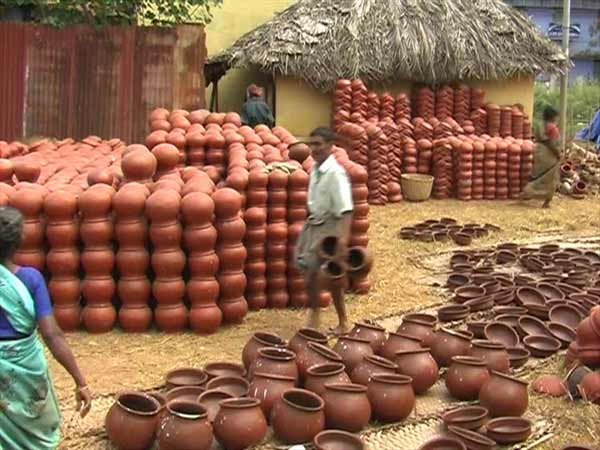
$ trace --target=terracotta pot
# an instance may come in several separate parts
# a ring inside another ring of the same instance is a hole
[[[150,258],[149,254],[145,248],[130,247],[132,248],[122,248],[116,255],[116,263],[119,270],[119,274],[121,277],[134,276],[138,276],[141,274],[145,274],[147,269],[149,266]]]
[[[373,410],[373,416],[383,423],[400,422],[408,417],[412,411],[415,405],[415,395],[412,386],[413,381],[411,377],[403,375],[395,375],[377,374],[372,376],[368,386],[367,394]]]
[[[447,388],[449,392],[453,397],[463,401],[471,401],[477,399],[480,391],[483,386],[490,378],[490,374],[485,362],[483,359],[463,356],[456,356],[452,358],[452,362],[446,375],[445,382]]]
[[[223,400],[220,404],[220,409],[216,416],[213,424],[215,437],[224,448],[226,450],[242,450],[257,444],[263,440],[267,433],[267,423],[260,406],[260,401],[256,399],[250,399],[235,398],[233,399]]]
[[[125,305],[119,310],[118,317],[119,324],[123,330],[127,332],[140,333],[149,329],[152,323],[152,317],[153,319],[152,311],[147,305]]]
[[[216,362],[204,365],[204,371],[210,379],[212,379],[224,376],[229,376],[242,377],[242,378],[246,377],[247,373],[246,369],[241,365],[233,363],[225,362]]]
[[[365,339],[369,341],[374,353],[377,354],[380,352],[386,339],[386,333],[384,328],[374,324],[366,323],[356,323],[351,331],[350,330],[349,336],[357,338]]]
[[[150,281],[144,274],[143,276],[129,277],[120,277],[117,287],[117,295],[124,305],[129,306],[135,305],[138,306],[145,306],[148,302],[151,296],[152,288]]]
[[[350,375],[353,383],[359,384],[367,386],[371,378],[375,374],[395,374],[399,367],[391,361],[379,356],[371,355],[367,355],[352,371]]]
[[[468,355],[470,350],[472,335],[472,333],[467,331],[455,331],[444,328],[437,332],[431,347],[431,353],[434,358],[440,367],[448,367],[452,362],[452,357]]]
[[[65,332],[70,332],[74,331],[78,329],[81,323],[81,310],[78,304],[70,305],[67,304],[63,305],[59,305],[55,304],[53,313],[60,328]]]
[[[465,407],[461,407],[455,408],[443,414],[442,418],[446,427],[451,426],[458,426],[462,428],[475,431],[480,429],[488,420],[488,410],[479,406],[467,406]]]
[[[219,307],[223,314],[223,318],[224,322],[232,324],[238,324],[242,323],[244,318],[247,314],[248,310],[248,305],[244,297],[239,297],[231,300],[223,301],[219,302]]]
[[[480,358],[484,360],[489,370],[495,370],[500,372],[509,373],[510,365],[509,357],[504,345],[500,343],[484,340],[473,340],[470,352],[470,355],[476,358]]]
[[[421,450],[467,450],[466,446],[460,440],[450,437],[437,437],[430,440],[418,449]]]
[[[80,288],[80,280],[74,277],[62,277],[58,278],[53,276],[48,285],[49,293],[54,303],[54,306],[69,306],[78,305],[81,293]]]
[[[111,275],[106,276],[86,277],[81,284],[81,291],[89,306],[91,305],[111,303],[116,291],[116,285],[114,280]]]
[[[492,371],[490,378],[483,386],[479,394],[479,400],[481,405],[489,410],[492,417],[507,416],[520,416],[527,410],[528,402],[527,382],[517,379],[496,371]]]
[[[279,375],[259,372],[255,372],[254,378],[250,384],[248,391],[248,397],[260,399],[261,407],[266,419],[270,419],[271,410],[274,404],[286,390],[294,388],[296,381],[293,377]]]
[[[592,372],[587,374],[586,374],[578,385],[577,388],[581,396],[584,400],[588,402],[592,402],[598,404],[600,399],[600,372]]]
[[[373,355],[373,351],[370,342],[365,339],[350,337],[340,337],[333,349],[335,351],[340,355],[348,373],[351,373],[354,368],[367,356]]]
[[[425,392],[435,384],[439,378],[439,368],[433,357],[431,356],[429,347],[419,350],[413,350],[397,352],[395,362],[398,367],[398,373],[411,377],[413,389],[416,394],[421,394]]]
[[[105,420],[105,426],[108,436],[109,441],[118,448],[124,450],[144,450],[151,447],[153,443],[160,410],[160,405],[156,400],[147,394],[134,392],[120,394],[116,402],[109,410]]]
[[[420,339],[410,335],[398,333],[390,333],[381,350],[380,355],[388,360],[393,361],[397,352],[399,351],[412,350],[416,350],[422,348],[422,342]]]
[[[315,329],[309,328],[301,328],[293,337],[289,343],[289,349],[295,352],[298,358],[302,352],[306,349],[309,342],[313,342],[325,345],[328,343],[327,336],[319,331]]]
[[[326,430],[317,435],[314,440],[314,445],[317,450],[333,450],[337,449],[350,450],[364,450],[367,448],[359,436],[348,432],[337,430]],[[460,450],[465,450],[464,448]]]
[[[289,389],[283,393],[281,397],[276,401],[271,414],[271,424],[276,437],[285,444],[298,444],[309,442],[319,433],[325,428],[325,420],[324,403],[323,399],[313,392],[301,389]]]
[[[304,384],[305,389],[309,390],[321,396],[324,394],[326,384],[351,383],[351,379],[345,371],[345,366],[341,363],[325,363],[312,366],[308,369],[306,378]]]
[[[208,381],[206,385],[206,389],[218,389],[224,391],[228,393],[234,397],[244,397],[248,394],[249,382],[245,378],[238,376],[219,376],[221,377],[214,378]]]
[[[181,277],[175,276],[176,277],[162,278],[156,278],[152,284],[152,294],[154,298],[160,306],[176,306],[183,298],[185,294],[185,282]],[[180,315],[181,311],[179,311]]]
[[[324,345],[313,342],[309,342],[306,349],[298,355],[296,356],[296,360],[301,380],[305,379],[309,368],[315,365],[326,363],[343,363],[342,358],[336,352]]]
[[[242,352],[242,360],[245,367],[249,369],[251,364],[258,356],[258,352],[261,348],[270,347],[278,347],[282,348],[285,347],[286,343],[282,338],[275,334],[264,332],[256,332],[246,344]]]
[[[327,427],[337,429],[353,432],[358,432],[364,428],[368,423],[371,416],[371,407],[367,394],[367,387],[355,384],[327,384],[323,399],[325,402],[325,412]]]
[[[537,378],[532,384],[532,389],[539,394],[543,394],[555,397],[562,397],[567,395],[567,389],[561,378],[555,375],[546,375]]]
[[[85,328],[91,333],[105,333],[111,331],[114,327],[117,318],[117,314],[114,307],[110,304],[101,303],[103,304],[88,304],[83,310],[82,317]]]
[[[188,319],[188,311],[184,304],[180,303],[170,305],[159,305],[155,310],[155,321],[158,327],[163,331],[167,333],[174,333],[182,331],[187,327]]]
[[[213,433],[212,428],[208,420],[208,416],[206,408],[198,403],[186,401],[173,401],[166,404],[167,414],[163,417],[157,430],[156,440],[161,450],[210,450],[213,440]]]
[[[219,406],[220,402],[224,400],[233,398],[231,395],[223,391],[217,389],[212,390],[206,390],[198,397],[197,402],[204,406],[207,410],[208,414],[208,419],[210,423],[213,423],[218,412],[220,408]]]
[[[252,380],[254,373],[260,372],[293,377],[296,382],[298,380],[299,376],[298,368],[296,362],[296,355],[291,351],[283,348],[271,347],[266,347],[258,350],[258,355],[248,370],[249,379]]]
[[[448,431],[451,437],[454,437],[462,441],[468,449],[487,450],[493,450],[496,446],[496,442],[474,431],[464,429],[460,427],[454,426],[449,426]]]
[[[366,276],[371,270],[373,263],[373,256],[366,248],[360,247],[353,247],[348,250],[348,253],[346,259],[346,263],[348,274],[351,278],[360,278]]]
[[[437,320],[435,316],[416,313],[418,314],[408,314],[403,317],[402,322],[397,331],[397,332],[413,336],[421,339],[423,347],[427,347],[432,344],[435,337],[435,327]]]

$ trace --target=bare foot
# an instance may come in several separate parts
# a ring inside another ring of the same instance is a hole
[[[349,329],[347,325],[345,324],[341,324],[336,327],[329,330],[331,334],[332,334],[336,336],[341,336],[345,335],[349,333]]]

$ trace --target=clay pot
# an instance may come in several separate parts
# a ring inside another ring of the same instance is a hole
[[[289,343],[289,349],[296,353],[298,359],[300,357],[301,353],[305,350],[309,342],[313,342],[325,345],[328,343],[327,336],[319,331],[315,329],[309,328],[303,328],[298,330]]]
[[[451,426],[447,428],[450,436],[456,438],[464,443],[468,450],[493,450],[496,446],[496,442],[474,431],[468,430],[455,426]]]
[[[488,419],[488,410],[479,406],[468,406],[466,407],[461,407],[453,409],[443,414],[442,418],[446,427],[451,426],[458,426],[465,429],[472,430],[479,430],[485,423]]]
[[[198,396],[205,392],[204,387],[198,386],[183,386],[172,389],[168,391],[165,397],[167,402],[176,401],[185,401],[196,402]]]
[[[421,394],[425,392],[435,384],[439,378],[439,368],[433,357],[431,356],[429,347],[419,350],[414,350],[398,352],[397,351],[395,361],[398,367],[398,373],[411,377],[413,389],[416,394]]]
[[[197,386],[201,387],[205,385],[208,380],[208,376],[203,370],[194,368],[180,368],[168,372],[165,377],[166,388],[169,390],[179,387],[190,386]]]
[[[485,326],[484,333],[486,339],[493,342],[497,342],[505,346],[506,348],[511,347],[516,347],[519,343],[519,337],[516,331],[510,326],[504,323],[498,322],[491,322]]]
[[[473,340],[470,352],[470,355],[476,358],[480,358],[484,360],[488,369],[506,373],[508,373],[510,366],[509,357],[504,345],[500,343],[484,340]]]
[[[398,366],[391,361],[382,357],[372,355],[368,355],[354,368],[350,375],[353,383],[359,384],[367,386],[371,378],[375,374],[394,374],[397,372]]]
[[[373,255],[366,248],[360,247],[351,247],[348,251],[346,258],[346,265],[349,277],[355,279],[365,277],[371,270],[373,263]]]
[[[184,304],[176,304],[172,305],[159,305],[154,311],[156,324],[160,329],[166,333],[174,333],[182,331],[187,327],[188,319],[188,311]],[[153,289],[155,296],[156,298],[156,289]]]
[[[582,398],[586,401],[596,403],[598,404],[600,399],[600,372],[592,372],[587,374],[582,378],[581,383],[577,387],[578,390]]]
[[[185,401],[173,401],[168,403],[166,407],[167,413],[162,419],[158,428],[156,439],[161,450],[210,450],[213,440],[213,433],[212,428],[208,420],[208,416],[206,408],[198,403]]]
[[[249,378],[251,381],[255,372],[261,372],[292,377],[296,381],[298,380],[299,376],[298,368],[296,362],[296,355],[291,351],[283,348],[271,347],[266,347],[258,350],[258,356],[252,364],[248,372]]]
[[[97,334],[109,332],[113,329],[117,318],[117,314],[112,304],[103,304],[89,304],[83,309],[82,320],[85,327],[90,333]]]
[[[327,427],[337,429],[353,432],[357,432],[363,429],[368,423],[371,416],[371,406],[367,394],[367,387],[355,384],[327,384],[323,399],[325,402],[325,412]]]
[[[467,450],[466,446],[461,441],[451,437],[437,437],[430,440],[418,449],[421,450]]]
[[[319,274],[325,286],[326,286],[329,291],[341,289],[345,290],[348,286],[348,279],[346,270],[343,264],[335,260],[327,260],[322,265]]]
[[[129,392],[120,394],[116,402],[109,410],[105,420],[105,426],[108,436],[109,441],[122,450],[144,450],[151,447],[154,440],[155,431],[158,421],[160,406],[156,400],[147,394],[135,392]]]
[[[225,450],[242,450],[257,444],[263,440],[267,433],[267,423],[260,406],[260,401],[256,399],[246,398],[235,398],[233,399],[223,400],[220,404],[220,409],[216,416],[213,424],[215,437]]]
[[[120,325],[124,332],[140,333],[148,330],[152,322],[152,310],[147,306],[142,304],[140,305],[130,304],[132,305],[125,305],[119,310],[118,319]]]
[[[449,392],[453,397],[463,401],[469,401],[476,400],[483,385],[489,381],[490,375],[485,362],[483,359],[463,356],[456,356],[452,358],[452,362],[446,375],[445,383]]]
[[[258,356],[258,352],[261,348],[270,347],[285,347],[286,343],[282,338],[275,334],[264,332],[256,332],[246,344],[242,352],[242,360],[245,367],[249,369],[251,364]]]
[[[354,368],[367,356],[373,355],[373,351],[370,342],[365,339],[350,337],[340,337],[333,349],[336,352],[340,355],[348,373],[351,373]]]
[[[561,342],[558,340],[550,336],[532,335],[534,336],[526,336],[523,340],[523,344],[526,349],[530,351],[531,355],[538,358],[547,358],[561,349]]]
[[[221,401],[233,398],[229,393],[215,389],[213,390],[207,390],[198,397],[197,402],[204,406],[207,409],[209,422],[213,423],[218,412],[220,408],[219,405]]]
[[[321,396],[324,394],[326,384],[351,383],[351,379],[345,371],[345,366],[341,363],[325,363],[310,367],[307,372],[307,375],[304,384],[305,389],[309,390]]]
[[[210,363],[204,366],[204,371],[208,377],[209,380],[216,378],[225,376],[230,377],[246,377],[247,373],[246,369],[242,366],[238,364],[226,362],[216,362],[214,363]]]
[[[486,435],[498,444],[503,445],[517,444],[527,440],[531,434],[532,428],[531,423],[528,419],[509,417],[505,417],[492,420],[486,424]]]
[[[440,367],[448,367],[452,362],[452,358],[455,356],[461,356],[468,355],[470,350],[472,335],[472,333],[467,331],[456,331],[444,328],[437,332],[431,347],[431,353],[434,358]]]
[[[400,375],[376,374],[372,376],[367,389],[367,394],[373,410],[373,416],[383,423],[400,422],[408,417],[412,411],[415,405],[415,394],[412,387],[413,380],[410,376]]]
[[[368,340],[370,343],[374,353],[377,354],[380,352],[386,339],[386,334],[385,329],[381,327],[374,324],[366,323],[356,323],[352,330],[350,331],[349,336]]]
[[[337,430],[326,430],[317,435],[314,440],[314,445],[317,450],[365,450],[366,448],[360,437],[348,432]]]
[[[271,424],[276,437],[285,444],[299,444],[311,441],[314,437],[324,429],[325,425],[325,420],[324,403],[323,399],[313,392],[301,389],[289,389],[283,393],[281,397],[276,401],[271,414]]]
[[[413,336],[421,339],[423,347],[427,347],[432,344],[435,337],[435,326],[437,322],[436,317],[431,315],[418,313],[404,315],[402,323],[398,329],[397,332]]]
[[[305,379],[308,369],[314,365],[333,362],[336,363],[342,363],[342,358],[334,351],[324,345],[313,342],[309,342],[305,351],[296,356],[296,361],[301,379]]]
[[[261,408],[266,418],[270,419],[271,410],[274,404],[286,390],[294,388],[296,381],[293,377],[265,373],[259,372],[255,372],[253,381],[250,384],[248,391],[248,397],[260,399],[261,403]]]
[[[489,409],[491,417],[510,416],[520,417],[527,409],[529,400],[527,389],[527,382],[509,376],[500,372],[492,371],[489,379],[483,386],[479,394],[480,405]]]
[[[536,378],[532,385],[533,390],[538,393],[547,395],[555,397],[564,397],[567,393],[567,389],[563,382],[561,378],[555,375],[547,375]]]
[[[413,336],[401,333],[391,333],[390,331],[388,338],[385,342],[381,350],[380,355],[388,360],[393,361],[397,352],[399,351],[412,350],[417,350],[422,348],[422,342],[420,339]]]
[[[209,380],[206,385],[207,390],[213,389],[217,389],[228,393],[234,397],[244,397],[247,395],[249,387],[249,382],[244,378],[237,376],[222,376]]]

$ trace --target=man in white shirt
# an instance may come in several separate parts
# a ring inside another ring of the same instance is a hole
[[[305,272],[306,282],[310,306],[312,310],[309,321],[309,327],[319,328],[319,299],[322,286],[319,280],[319,272],[322,261],[318,258],[317,249],[318,245],[323,238],[330,236],[338,237],[340,251],[339,255],[345,255],[350,236],[353,211],[352,189],[345,170],[337,161],[332,153],[332,148],[336,138],[336,134],[327,128],[318,128],[311,133],[308,143],[311,148],[311,154],[315,162],[310,178],[308,198],[308,218],[297,245],[297,263],[299,268]],[[333,333],[342,334],[348,331],[348,325],[344,300],[344,288],[339,287],[330,289],[338,317],[339,324]]]

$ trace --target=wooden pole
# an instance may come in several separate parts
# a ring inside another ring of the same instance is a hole
[[[568,86],[569,77],[567,68],[561,78],[560,103],[560,120],[561,142],[561,148],[564,150],[566,146],[567,118]],[[563,26],[562,28],[563,36],[562,44],[563,50],[566,56],[566,63],[568,64],[570,60],[570,54],[569,50],[570,46],[570,32],[571,16],[570,12],[571,2],[570,0],[563,0]]]

